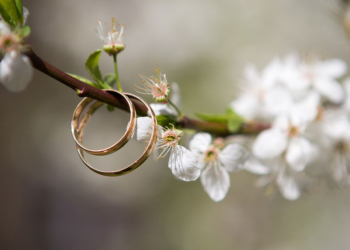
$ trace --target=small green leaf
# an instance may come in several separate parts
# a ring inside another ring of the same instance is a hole
[[[0,3],[0,13],[1,17],[6,23],[10,25],[12,29],[16,26],[14,21],[13,21],[11,16],[10,15],[6,10],[4,6]]]
[[[244,118],[237,114],[231,109],[228,109],[225,114],[212,114],[196,113],[196,116],[205,121],[212,122],[226,123],[228,128],[229,132],[233,133],[239,131],[239,130],[242,126],[244,122]]]
[[[110,73],[111,74],[106,74],[104,77],[103,81],[109,86],[111,87],[115,84],[116,80],[116,79],[115,75]]]
[[[227,114],[211,114],[199,113],[195,113],[196,116],[201,119],[205,121],[212,122],[217,122],[226,123],[228,119]]]
[[[243,125],[243,121],[235,119],[236,118],[229,118],[227,124],[227,125],[229,132],[234,133],[234,132],[238,132],[242,126]]]
[[[0,14],[4,21],[10,25],[13,30],[18,24],[24,25],[23,24],[23,17],[21,13],[24,11],[19,12],[17,5],[17,3],[18,1],[19,3],[18,4],[21,5],[21,2],[20,1],[12,0],[1,0],[0,3]]]
[[[21,0],[15,0],[15,5],[16,3],[17,10],[21,18],[22,18],[22,23],[23,21],[23,6]]]
[[[156,116],[158,124],[159,125],[165,127],[165,126],[169,126],[170,124],[174,124],[176,121],[176,116],[170,115],[169,116],[163,115],[160,115]]]
[[[97,88],[101,88],[100,86],[95,83],[84,77],[73,74],[67,73],[69,75],[89,85]]]
[[[101,50],[96,50],[89,56],[85,64],[85,67],[87,71],[91,76],[101,87],[102,88],[104,88],[104,86],[101,73],[99,69],[99,58],[101,54]]]
[[[6,22],[10,25],[13,30],[16,26],[17,26],[18,22],[21,18],[21,14],[18,11],[15,0],[1,0],[0,3],[0,14],[2,18]]]
[[[30,34],[31,30],[29,26],[23,26],[25,27],[21,28],[20,33],[23,38],[28,36]]]
[[[229,132],[233,133],[239,131],[242,126],[244,122],[245,121],[243,117],[234,112],[232,109],[228,109],[226,112],[228,120],[227,119],[227,124]]]

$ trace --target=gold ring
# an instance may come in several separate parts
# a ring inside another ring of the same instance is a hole
[[[84,151],[77,146],[77,149],[79,156],[83,162],[89,169],[98,174],[106,176],[119,176],[127,174],[131,172],[137,168],[145,162],[150,155],[154,148],[157,142],[158,130],[158,126],[155,114],[151,108],[144,100],[137,96],[129,93],[124,93],[127,97],[135,99],[143,103],[147,107],[150,112],[153,123],[153,127],[151,135],[150,140],[144,151],[140,157],[134,162],[128,166],[122,169],[114,171],[102,171],[95,168],[90,165],[84,155]],[[82,123],[79,127],[78,142],[81,142],[84,129],[85,129],[86,123]],[[92,105],[91,109],[95,109]],[[88,111],[90,114],[90,110]]]
[[[81,144],[81,140],[78,140],[78,138],[82,138],[84,131],[84,129],[88,121],[91,116],[99,107],[103,105],[103,102],[96,101],[85,114],[81,120],[78,128],[78,123],[80,118],[83,111],[94,99],[89,98],[85,98],[79,103],[74,112],[71,124],[71,127],[73,138],[78,147],[92,155],[107,155],[117,151],[125,145],[129,141],[133,134],[136,126],[136,111],[134,105],[126,95],[115,90],[105,90],[105,91],[115,95],[116,94],[121,95],[126,101],[129,106],[130,110],[130,121],[126,131],[124,134],[116,143],[109,147],[102,149],[95,150],[87,148]]]

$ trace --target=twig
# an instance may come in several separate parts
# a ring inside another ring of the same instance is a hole
[[[89,97],[123,110],[129,112],[129,108],[123,97],[119,98],[104,91],[84,83],[69,75],[48,63],[36,55],[32,49],[27,49],[29,50],[25,53],[31,60],[33,67],[45,74],[64,84],[77,92],[80,97]],[[193,129],[202,132],[206,132],[221,136],[226,136],[230,134],[225,123],[211,122],[206,122],[193,119],[183,116],[181,120],[177,125],[180,125],[181,127]],[[262,124],[254,122],[254,123],[245,124],[239,132],[233,134],[252,134],[257,133],[265,129],[269,128],[269,124]],[[138,116],[147,116],[147,108],[142,104],[133,100]]]

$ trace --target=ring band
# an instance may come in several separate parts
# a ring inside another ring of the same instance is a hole
[[[107,155],[117,151],[125,145],[129,141],[133,134],[136,126],[136,111],[134,105],[126,95],[115,90],[105,90],[105,91],[115,95],[116,94],[120,95],[124,98],[128,105],[130,109],[130,121],[126,131],[124,134],[116,143],[109,147],[102,149],[95,150],[87,148],[81,144],[81,140],[78,140],[78,138],[82,138],[84,131],[80,128],[85,128],[86,125],[91,116],[99,107],[103,105],[103,102],[96,101],[85,114],[81,120],[78,128],[78,123],[80,118],[83,111],[94,99],[89,98],[85,98],[79,103],[74,112],[71,124],[71,129],[74,140],[78,147],[92,155]]]
[[[122,169],[114,171],[102,171],[95,168],[90,165],[84,155],[84,151],[77,146],[78,155],[86,166],[91,170],[96,173],[105,176],[119,176],[127,174],[131,172],[137,168],[145,162],[150,155],[154,148],[157,142],[158,132],[158,126],[155,114],[151,108],[144,100],[137,96],[129,93],[123,93],[129,98],[136,99],[144,104],[148,109],[151,115],[151,118],[153,122],[153,127],[150,140],[144,151],[140,157],[134,162],[128,166]],[[81,142],[84,129],[85,129],[86,123],[82,123],[79,127],[78,142]]]

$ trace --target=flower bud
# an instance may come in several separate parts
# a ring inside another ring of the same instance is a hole
[[[103,50],[109,55],[114,55],[124,50],[125,46],[123,43],[118,43],[116,44],[108,44],[103,46]]]

